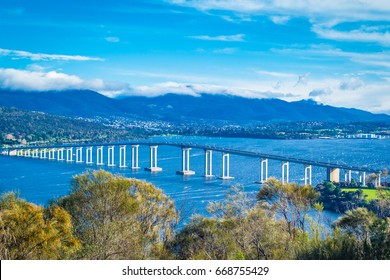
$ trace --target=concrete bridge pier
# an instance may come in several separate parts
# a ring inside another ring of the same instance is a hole
[[[283,161],[282,164],[282,184],[289,183],[289,162],[287,161]]]
[[[77,149],[76,147],[76,163],[81,163],[83,162],[82,157],[82,152],[83,148],[82,147],[78,147]]]
[[[46,149],[41,149],[40,154],[40,159],[46,159],[47,157],[46,153]]]
[[[184,176],[194,175],[195,173],[194,171],[190,170],[190,152],[191,148],[182,148],[182,170],[175,173],[178,175],[186,175]]]
[[[54,160],[55,158],[55,149],[53,148],[54,149],[49,149],[49,160]]]
[[[212,173],[212,150],[205,150],[204,164],[205,170],[204,175],[205,173],[204,177],[209,178],[214,177],[214,175]]]
[[[96,163],[97,165],[101,165],[105,164],[103,162],[103,146],[99,146],[101,147],[97,147],[96,152]]]
[[[121,147],[120,145],[119,154],[119,166],[120,168],[124,168],[128,167],[126,165],[126,145],[122,145]]]
[[[230,154],[228,153],[222,153],[222,175],[219,179],[225,180],[234,179],[234,177],[230,176]]]
[[[340,182],[340,169],[338,168],[332,168],[328,167],[327,170],[327,181],[338,183]]]
[[[351,183],[352,181],[352,170],[344,170],[344,182],[347,183]]]
[[[261,167],[260,174],[260,182],[263,183],[268,180],[268,159],[261,159],[260,162]]]
[[[107,151],[108,153],[108,162],[107,166],[115,166],[114,156],[115,150],[115,146],[109,146]]]
[[[132,153],[131,151],[132,158],[131,162],[132,166],[131,167],[133,170],[140,169],[138,161],[139,155],[138,157],[139,149],[139,145],[132,145]]]
[[[310,165],[305,165],[304,170],[304,185],[312,185],[312,166]]]
[[[361,183],[364,188],[366,185],[366,172],[359,172],[359,183]]]
[[[32,150],[28,149],[27,148],[25,156],[27,157],[31,157],[31,151]]]
[[[32,152],[32,158],[38,158],[39,156],[39,150],[38,149],[34,149]]]
[[[381,185],[381,173],[378,173],[376,177],[375,183],[375,187],[380,187]]]
[[[157,166],[157,152],[158,146],[150,146],[150,167],[145,168],[146,171],[154,172],[158,172],[162,171],[162,168]]]
[[[86,164],[93,164],[93,154],[92,156],[93,151],[93,147],[87,147],[86,150]]]
[[[59,161],[63,161],[64,159],[64,148],[61,148],[57,150],[57,160]]]
[[[67,148],[66,151],[66,162],[72,162],[73,160],[73,148],[71,147],[72,148]]]
[[[255,182],[255,183],[262,184],[266,181],[268,180],[268,159],[266,158],[261,158],[260,161],[260,180]]]

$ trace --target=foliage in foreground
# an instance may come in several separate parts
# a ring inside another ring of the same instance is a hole
[[[13,192],[2,196],[0,200],[0,259],[22,259],[26,260],[33,259],[66,259],[79,249],[80,244],[73,234],[73,228],[70,215],[63,209],[54,205],[48,208],[43,208],[18,198]]]
[[[318,202],[319,195],[313,187],[293,184],[283,184],[272,178],[265,183],[257,195],[257,201],[251,200],[240,186],[232,187],[224,201],[210,203],[208,207],[209,217],[196,216],[178,232],[173,231],[179,219],[174,203],[161,190],[146,182],[117,176],[102,170],[82,174],[74,177],[70,194],[52,203],[46,208],[40,207],[22,200],[13,194],[5,194],[0,200],[0,259],[204,259],[208,260],[219,259],[390,259],[390,219],[373,213],[366,208],[356,207],[348,211],[330,227],[324,225],[322,216],[323,204]],[[380,202],[382,213],[390,206],[388,196],[384,195]]]
[[[248,209],[244,201],[245,194],[236,188],[236,195],[229,195],[223,203],[213,204],[208,208],[212,218],[196,217],[177,235],[175,240],[169,246],[176,257],[180,259],[321,259],[327,260],[338,259],[390,259],[390,219],[384,219],[380,218],[365,208],[358,208],[348,211],[330,227],[324,225],[322,215],[323,205],[317,202],[319,195],[312,186],[300,187],[294,184],[282,184],[274,179],[270,179],[263,186],[257,195],[258,201],[257,205]]]
[[[288,233],[283,230],[285,226],[284,222],[278,221],[267,215],[265,211],[259,206],[250,206],[252,203],[241,187],[235,187],[229,192],[225,201],[221,203],[211,203],[208,208],[208,212],[212,215],[211,219],[199,216],[194,217],[186,227],[178,233],[174,241],[168,245],[176,257],[180,259],[285,259],[290,258],[291,254],[290,249],[291,245]]]
[[[72,189],[71,194],[61,199],[56,203],[70,213],[75,229],[75,234],[81,241],[83,246],[75,258],[88,259],[140,259],[153,258],[155,254],[160,254],[159,250],[164,242],[172,238],[178,218],[174,203],[161,190],[156,188],[151,184],[143,181],[116,176],[103,170],[83,173],[75,177],[72,182]]]

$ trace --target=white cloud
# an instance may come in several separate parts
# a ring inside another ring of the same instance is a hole
[[[181,94],[188,94],[196,96],[202,93],[234,95],[251,98],[279,98],[288,101],[293,101],[312,98],[319,102],[335,106],[356,108],[374,112],[381,112],[390,113],[390,101],[388,97],[385,93],[390,91],[390,86],[385,78],[374,81],[368,79],[364,80],[365,75],[379,75],[390,78],[390,71],[385,71],[356,74],[352,73],[348,75],[335,75],[334,78],[321,78],[309,73],[302,74],[298,73],[270,71],[266,69],[257,70],[249,69],[258,75],[250,77],[250,72],[247,79],[241,79],[229,77],[220,78],[214,77],[185,75],[184,73],[179,74],[132,72],[124,74],[132,76],[139,76],[151,78],[158,80],[169,80],[172,82],[158,82],[150,85],[133,87],[129,92],[136,95],[155,96],[170,92]],[[314,51],[318,51],[327,49],[317,47]],[[331,55],[327,52],[325,56]],[[376,59],[380,58],[379,53]]]
[[[217,41],[236,42],[243,42],[244,40],[244,34],[238,34],[234,35],[228,35],[210,36],[206,35],[194,36],[189,36],[189,38],[201,40],[212,41]]]
[[[332,90],[329,88],[326,88],[322,89],[316,89],[312,90],[309,94],[309,97],[315,97],[331,95],[332,94]]]
[[[170,81],[168,82],[160,83],[147,86],[141,86],[133,87],[131,95],[151,96],[156,96],[163,95],[169,93],[182,94],[186,95],[199,96],[204,93],[209,94],[218,94],[239,96],[249,98],[284,98],[295,97],[290,93],[284,93],[269,91],[263,91],[243,86],[242,87],[230,86],[226,86],[210,84],[189,84],[179,83]]]
[[[282,16],[301,17],[307,17],[313,19],[323,19],[336,18],[340,20],[388,20],[390,9],[390,2],[382,0],[338,0],[336,4],[334,0],[324,0],[320,1],[316,0],[246,0],[242,1],[232,0],[165,0],[171,4],[194,8],[203,11],[224,11],[232,13],[242,13],[250,15]]]
[[[250,19],[260,16],[266,16],[276,24],[286,24],[291,18],[307,18],[313,25],[313,30],[319,37],[335,40],[367,42],[376,42],[386,46],[390,45],[390,33],[383,30],[384,25],[375,26],[375,22],[384,21],[388,22],[390,17],[390,1],[380,0],[339,0],[337,1],[331,0],[246,0],[242,1],[232,0],[165,0],[171,4],[194,8],[208,14],[217,16],[233,22],[235,18],[245,17]],[[364,26],[360,29],[347,31],[334,30],[333,27],[342,22],[360,22],[369,20],[374,27],[368,26]]]
[[[282,25],[287,23],[291,18],[290,16],[271,16],[270,18],[272,22],[274,22],[276,24]]]
[[[373,28],[369,29],[365,28],[347,31],[340,31],[330,28],[325,28],[320,25],[313,25],[312,31],[316,33],[319,37],[339,41],[365,42],[374,42],[383,45],[390,46],[390,32],[383,32],[371,31],[377,29],[373,27]]]
[[[109,96],[112,96],[123,93],[130,88],[127,84],[119,83],[111,83],[98,79],[85,80],[75,75],[70,75],[54,71],[45,72],[13,69],[9,68],[5,69],[0,67],[0,88],[6,89],[19,90],[44,91],[53,90],[84,89],[95,90],[103,93]]]
[[[37,53],[33,53],[26,51],[14,50],[4,49],[0,48],[0,56],[9,56],[15,59],[29,59],[33,61],[47,61],[54,60],[77,61],[103,61],[104,59],[96,57],[83,56],[79,55],[71,55],[51,54]]]
[[[117,43],[121,40],[117,37],[107,37],[104,39],[108,42],[113,43]]]
[[[368,84],[355,90],[340,90],[336,85],[332,84],[331,91],[332,89],[332,93],[327,95],[318,96],[313,99],[320,102],[326,104],[339,107],[356,108],[365,110],[376,113],[385,113],[390,114],[390,101],[386,93],[386,92],[390,92],[390,85],[387,83],[371,83],[373,84]]]
[[[198,96],[198,94],[188,86],[184,84],[173,82],[167,81],[169,82],[160,83],[147,86],[139,86],[132,88],[132,92],[131,95],[151,96],[149,97],[163,95],[168,93],[181,94],[187,95]]]
[[[388,81],[374,82],[363,81],[353,76],[336,79],[324,79],[312,78],[303,82],[307,75],[276,75],[269,71],[268,80],[257,81],[258,79],[242,81],[227,78],[219,84],[211,83],[190,83],[170,81],[146,85],[131,86],[127,83],[119,82],[108,82],[101,79],[93,79],[87,80],[75,75],[71,75],[55,71],[44,72],[27,70],[9,69],[0,68],[0,88],[18,90],[27,90],[42,91],[53,90],[86,89],[94,90],[111,97],[128,95],[155,96],[171,93],[198,96],[202,93],[232,95],[250,98],[278,98],[288,101],[305,99],[310,97],[322,103],[334,106],[357,108],[374,112],[385,112],[390,113],[390,100],[385,92],[390,92],[390,86]],[[302,81],[296,86],[297,77]],[[277,87],[274,86],[277,81]]]
[[[280,78],[296,78],[297,76],[296,74],[281,72],[268,71],[262,70],[256,70],[255,72],[260,75],[275,77]]]
[[[238,50],[235,48],[225,48],[221,49],[217,49],[213,51],[213,53],[220,54],[233,54]]]
[[[356,90],[364,86],[364,82],[360,79],[355,77],[352,77],[346,80],[341,81],[340,84],[339,88],[342,90]]]
[[[46,68],[38,64],[32,63],[34,64],[30,64],[26,66],[26,69],[34,72],[43,72],[47,69]]]
[[[264,6],[260,1],[250,1],[252,0],[247,1],[225,0],[193,0],[195,1],[189,0],[170,0],[166,1],[173,4],[195,8],[202,11],[217,10],[224,10],[233,11],[237,12],[250,13],[261,10]]]
[[[307,84],[310,73],[304,73],[306,74],[299,75],[296,83],[294,87],[296,87],[303,84],[304,85],[306,85]]]
[[[343,57],[348,59],[353,62],[366,65],[370,65],[379,66],[387,68],[390,68],[390,51],[386,51],[367,53],[348,52],[339,49],[324,45],[313,45],[308,48],[295,48],[275,49],[271,49],[274,53],[283,54],[289,56],[301,56],[307,58],[313,58],[317,59],[320,58],[335,57],[333,58]]]

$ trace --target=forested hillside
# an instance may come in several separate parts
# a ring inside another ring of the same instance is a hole
[[[110,141],[122,139],[131,139],[138,135],[143,134],[138,131],[130,130],[117,129],[105,126],[101,124],[83,119],[77,119],[68,117],[56,116],[40,112],[25,111],[13,108],[0,107],[0,145],[11,144],[41,143],[45,142],[52,143],[62,143],[74,141]]]

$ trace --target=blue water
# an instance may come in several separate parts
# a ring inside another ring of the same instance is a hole
[[[163,168],[163,172],[154,174],[142,170],[149,165],[149,146],[139,146],[139,164],[142,168],[138,171],[113,167],[89,165],[18,157],[10,157],[0,156],[0,192],[14,191],[19,192],[21,197],[37,204],[46,205],[50,200],[60,197],[69,193],[72,176],[83,172],[88,169],[98,169],[103,168],[116,174],[149,181],[161,189],[174,200],[184,221],[188,221],[189,217],[194,213],[205,214],[209,202],[224,199],[226,193],[231,186],[237,184],[243,185],[247,194],[254,198],[260,187],[255,181],[259,181],[259,160],[255,158],[248,158],[240,156],[230,155],[230,173],[234,180],[206,179],[202,177],[204,170],[204,150],[191,149],[191,169],[197,173],[193,176],[187,177],[176,175],[176,171],[181,169],[181,151],[178,147],[162,146],[158,147],[158,166]],[[170,141],[199,143],[231,148],[314,160],[382,169],[390,167],[390,140],[325,139],[307,140],[276,140],[254,139],[198,137],[155,137],[152,141]],[[303,165],[290,163],[290,181],[303,183]],[[281,179],[281,162],[269,160],[269,176]],[[220,176],[222,167],[222,158],[220,153],[213,152],[213,174]],[[313,185],[325,180],[326,172],[325,168],[313,167]],[[127,157],[127,165],[131,166],[131,150],[128,146]],[[119,150],[117,147],[115,159],[118,166]],[[104,162],[107,163],[107,150],[104,149]],[[354,179],[358,179],[358,174],[353,174]],[[96,153],[94,149],[94,162]]]

